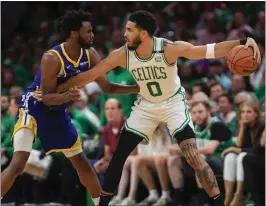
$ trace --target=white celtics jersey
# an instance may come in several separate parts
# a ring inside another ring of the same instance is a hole
[[[135,79],[140,88],[140,95],[147,100],[151,102],[160,102],[176,94],[180,86],[180,80],[177,74],[177,67],[176,63],[172,64],[168,63],[164,55],[164,38],[159,38],[153,37],[153,52],[149,59],[142,59],[137,55],[136,51],[132,51],[127,48],[127,68]]]

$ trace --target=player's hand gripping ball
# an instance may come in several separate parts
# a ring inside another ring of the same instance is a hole
[[[258,66],[260,65],[261,57],[259,50],[259,49],[256,43],[252,38],[248,38],[246,45],[239,45],[231,49],[227,57],[227,64],[231,72],[238,75],[244,76],[248,76],[257,70]]]

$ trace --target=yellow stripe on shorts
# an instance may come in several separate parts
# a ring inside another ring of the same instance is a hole
[[[15,125],[12,137],[12,140],[14,136],[17,131],[23,128],[27,128],[34,132],[34,138],[36,138],[37,134],[37,123],[34,117],[29,114],[22,109],[19,109],[19,117]]]
[[[46,155],[50,154],[54,152],[69,152],[77,150],[82,148],[82,144],[79,136],[78,136],[76,141],[72,147],[71,148],[61,149],[54,149],[50,150],[44,154],[46,154]]]

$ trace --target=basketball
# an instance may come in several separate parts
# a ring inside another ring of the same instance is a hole
[[[239,45],[231,49],[227,57],[227,63],[229,68],[232,73],[243,76],[247,76],[251,74],[256,71],[259,65],[259,64],[256,59],[253,58],[253,50],[250,46],[246,49],[245,50],[244,45]]]

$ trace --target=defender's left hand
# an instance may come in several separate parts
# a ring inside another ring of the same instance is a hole
[[[259,64],[261,61],[261,56],[260,51],[258,46],[253,38],[248,37],[247,39],[247,43],[245,45],[245,49],[249,48],[247,47],[252,47],[253,49],[254,55],[254,59],[256,59]]]
[[[37,101],[41,102],[42,100],[42,93],[41,89],[37,88],[34,92],[31,93],[34,98],[38,100]]]

